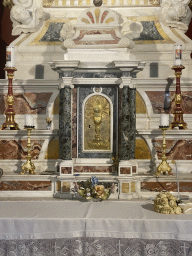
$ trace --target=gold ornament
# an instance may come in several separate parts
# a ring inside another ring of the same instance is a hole
[[[177,198],[170,193],[168,192],[160,192],[162,193],[158,194],[154,201],[154,210],[159,213],[168,214],[178,214],[183,213],[183,209],[179,206],[177,204]]]
[[[35,166],[31,161],[32,156],[31,155],[31,138],[30,140],[31,130],[34,128],[30,127],[25,127],[26,130],[27,128],[28,136],[28,140],[27,144],[28,152],[27,159],[26,163],[23,164],[22,169],[21,175],[24,175],[26,171],[27,173],[28,171],[28,173],[33,175],[35,174],[34,170],[35,172]]]
[[[158,173],[157,171],[156,175],[159,176],[161,173],[166,174],[171,174],[171,171],[172,169],[167,162],[166,151],[166,139],[165,141],[166,130],[170,127],[160,127],[160,128],[163,132],[163,141],[162,146],[163,150],[162,155],[162,161],[158,167],[157,168]]]

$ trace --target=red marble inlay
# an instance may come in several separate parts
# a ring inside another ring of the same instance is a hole
[[[51,181],[4,181],[0,182],[0,191],[18,191],[25,190],[42,191],[51,191]]]
[[[148,96],[153,108],[153,112],[156,114],[164,112],[165,93],[166,92],[160,91],[146,91],[146,93]],[[192,114],[192,91],[182,91],[182,98],[181,107],[185,114]],[[170,93],[170,107],[168,111],[167,109],[167,112],[172,113],[175,108],[175,93],[176,92],[172,91]]]
[[[164,190],[168,191],[177,192],[177,183],[175,182],[141,182],[141,191],[143,192],[147,192],[151,191],[156,192],[160,192]],[[180,182],[179,184],[180,192],[192,192],[192,182]]]
[[[26,159],[27,153],[27,140],[22,140],[18,141],[14,140],[0,140],[0,159]],[[31,140],[31,151],[32,159],[38,159],[40,151],[42,147],[44,141],[42,140]]]
[[[90,19],[92,23],[95,23],[94,20],[92,13],[89,11],[88,10],[87,15]]]
[[[85,30],[81,30],[79,36],[75,39],[73,40],[76,45],[85,45],[102,44],[118,44],[118,43],[120,40],[120,38],[116,36],[116,33],[114,29],[110,29],[112,30],[93,30],[89,31]],[[93,35],[96,34],[111,34],[111,35],[114,40],[106,40],[90,41],[92,40],[86,41],[81,41],[81,40],[84,36],[85,35]]]
[[[72,174],[72,167],[61,167],[61,173],[64,174]]]
[[[120,174],[125,174],[123,175],[130,174],[131,174],[131,167],[121,167],[120,170]]]
[[[90,172],[97,173],[95,172],[102,173],[112,173],[112,166],[75,166],[74,169],[74,174],[75,172],[80,173],[78,172],[83,173],[92,173]]]
[[[107,10],[103,12],[101,19],[101,22],[102,24],[105,18],[109,12]]]
[[[14,94],[14,103],[13,107],[16,114],[46,114],[46,108],[52,93],[26,93],[22,94]],[[0,109],[0,114],[4,114],[5,110],[5,105],[7,108],[7,104],[6,100],[7,94],[1,94],[0,97],[0,103],[2,107]]]
[[[188,139],[182,140],[168,140],[167,138],[166,142],[166,146],[167,148],[166,153],[167,151],[166,155],[169,160],[175,159],[176,160],[192,160],[192,140],[186,140]],[[162,155],[162,140],[153,140],[153,144],[155,148],[157,153],[158,159],[161,159]]]
[[[132,173],[136,173],[137,169],[137,167],[136,166],[132,166]]]

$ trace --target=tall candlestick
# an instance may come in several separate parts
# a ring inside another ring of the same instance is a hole
[[[33,128],[34,130],[34,126],[30,126],[29,123],[27,123],[28,125],[25,126],[26,131],[27,129],[28,135],[27,148],[28,150],[27,159],[26,163],[23,164],[22,169],[21,175],[26,174],[24,173],[28,172],[28,174],[32,174],[32,175],[36,174],[35,171],[35,165],[32,163],[31,158],[32,160],[31,151],[31,132]]]
[[[2,125],[0,129],[1,130],[5,130],[3,129],[10,128],[12,130],[19,130],[19,126],[18,125],[15,121],[15,112],[13,108],[14,99],[13,90],[13,85],[12,80],[13,82],[14,73],[17,69],[14,67],[5,67],[5,69],[3,69],[7,71],[8,83],[8,87],[7,104],[7,108],[5,112],[6,118],[6,120]]]
[[[183,117],[184,112],[183,111],[181,107],[182,98],[181,95],[181,91],[180,80],[182,72],[183,71],[181,70],[186,68],[182,65],[178,66],[175,65],[171,68],[175,71],[176,81],[176,87],[175,98],[175,102],[176,106],[173,112],[174,118],[173,123],[172,121],[171,126],[172,130],[175,127],[179,127],[179,129],[187,129],[187,124],[184,122]]]
[[[171,172],[172,168],[170,166],[167,162],[166,151],[166,131],[168,128],[168,126],[164,125],[163,126],[159,126],[159,127],[163,132],[163,141],[162,146],[163,150],[162,155],[162,161],[157,168],[157,171],[156,176],[159,176],[161,173],[171,175],[169,174],[173,174]],[[165,124],[164,122],[163,124]]]
[[[11,67],[11,68],[15,67],[15,47],[9,46],[7,46],[6,49],[6,67]]]
[[[175,45],[174,48],[174,65],[177,66],[181,66],[182,64],[182,45]]]
[[[160,117],[160,126],[165,126],[169,127],[169,114],[161,114]]]

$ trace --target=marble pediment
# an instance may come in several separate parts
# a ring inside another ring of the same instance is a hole
[[[127,37],[122,35],[121,31],[122,27],[121,28],[122,19],[120,15],[116,12],[106,7],[93,7],[84,11],[79,17],[76,24],[73,29],[74,33],[72,37],[66,39],[63,44],[63,48],[67,49],[74,48],[127,48],[131,49],[134,48],[135,44],[131,39]],[[70,29],[69,34],[72,35],[71,31]],[[66,38],[67,36],[65,32]]]

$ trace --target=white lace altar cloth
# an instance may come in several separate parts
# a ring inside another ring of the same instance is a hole
[[[109,255],[113,256],[120,255],[125,256],[154,255],[172,256],[179,255],[192,255],[192,215],[188,214],[174,215],[166,215],[157,213],[153,211],[153,205],[148,202],[117,201],[87,202],[71,201],[62,200],[58,201],[0,201],[0,256],[11,255],[24,256],[73,255]]]

